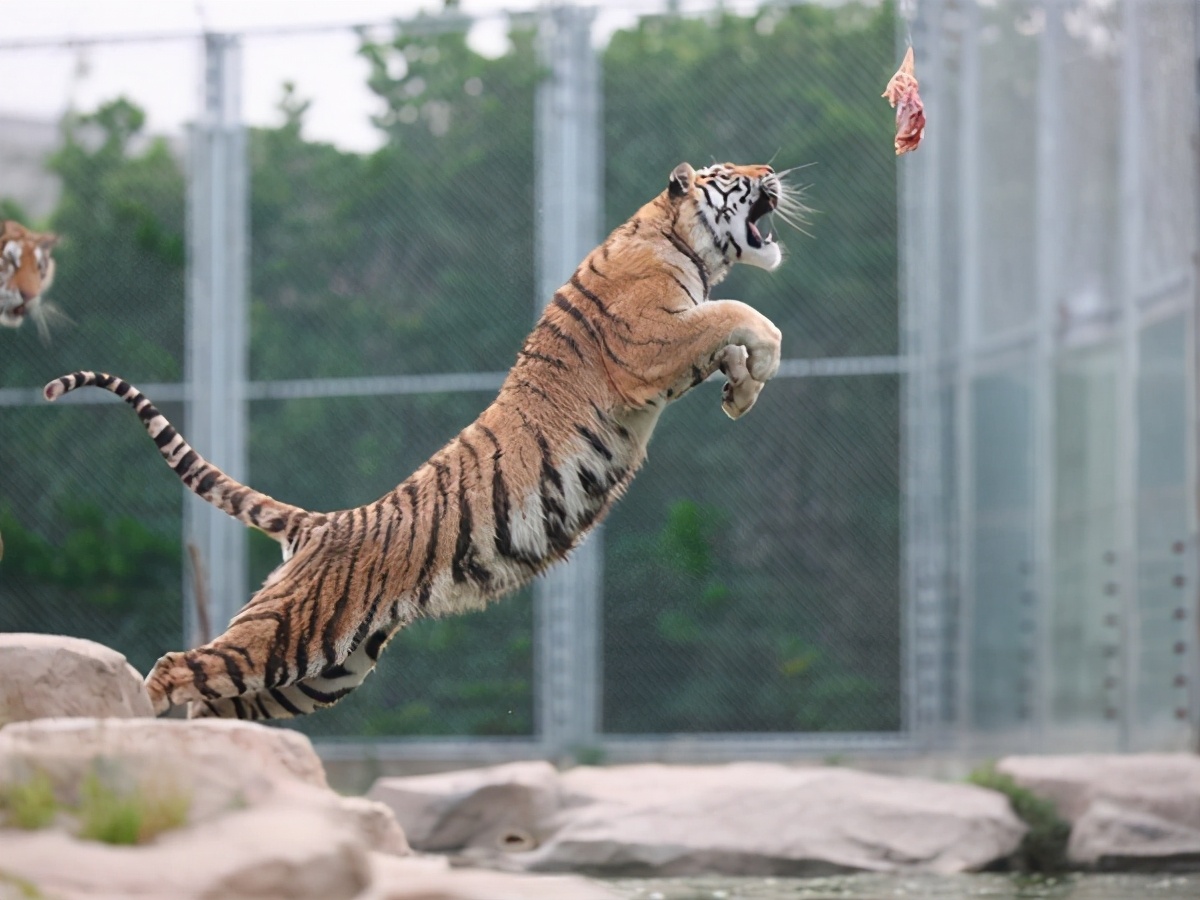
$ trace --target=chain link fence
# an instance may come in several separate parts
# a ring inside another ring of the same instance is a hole
[[[761,308],[786,334],[784,375],[813,375],[804,359],[883,357],[872,375],[781,377],[748,420],[733,426],[720,412],[717,389],[707,388],[666,418],[650,463],[599,538],[602,612],[596,624],[596,735],[899,732],[902,728],[900,627],[895,173],[886,111],[875,101],[892,65],[895,25],[889,8],[795,6],[736,13],[642,14],[618,29],[593,22],[603,112],[593,158],[603,164],[596,234],[616,226],[659,190],[678,161],[773,161],[777,168],[819,163],[792,176],[810,184],[811,234],[784,233],[793,260],[774,276],[737,273],[721,290]],[[537,88],[546,76],[545,18],[512,16],[500,47],[482,47],[469,19],[449,14],[357,31],[359,69],[374,100],[378,149],[360,153],[306,136],[309,98],[292,85],[279,84],[276,122],[247,132],[249,229],[248,472],[256,488],[316,510],[355,506],[387,491],[487,405],[538,309],[537,262]],[[62,233],[53,297],[69,317],[43,345],[31,329],[2,335],[4,560],[0,628],[72,633],[109,642],[142,669],[183,639],[185,600],[180,491],[128,415],[94,403],[42,408],[34,389],[60,372],[87,367],[120,373],[146,388],[170,417],[187,424],[183,401],[186,138],[154,139],[136,95],[106,98],[57,122],[39,121],[45,145],[0,140],[3,159],[42,154],[29,172],[46,187],[32,204],[25,174],[0,186],[8,214]],[[321,737],[534,736],[539,731],[534,592],[527,590],[481,614],[416,625],[401,635],[356,697],[298,726]],[[239,41],[247,80],[263,51],[310,50],[314,36],[245,34]],[[273,542],[249,536],[249,585],[259,582],[278,561]],[[161,79],[195,80],[203,50],[194,40]],[[87,83],[76,49],[45,48],[76,81]],[[152,46],[99,44],[90,58]],[[16,59],[31,48],[9,47],[0,56]]]

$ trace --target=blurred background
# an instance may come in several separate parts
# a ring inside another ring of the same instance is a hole
[[[179,486],[129,411],[99,390],[44,404],[40,385],[76,368],[117,372],[142,388],[208,459],[267,493],[314,510],[352,507],[386,493],[489,403],[542,305],[592,246],[660,190],[677,162],[766,162],[789,169],[813,210],[803,233],[777,223],[790,258],[778,272],[736,271],[717,292],[753,304],[783,329],[785,363],[748,418],[729,423],[712,384],[669,411],[629,494],[566,567],[481,614],[416,624],[395,640],[364,687],[333,709],[297,723],[330,759],[480,761],[537,756],[585,761],[1191,748],[1200,732],[1197,611],[1196,345],[1200,1],[1192,0],[906,0],[902,2],[625,2],[585,5],[375,2],[104,4],[49,2],[36,7],[0,0],[0,216],[61,234],[48,342],[30,325],[0,333],[0,630],[58,632],[104,641],[145,672],[163,652],[199,642],[197,584],[218,630],[279,560],[276,544],[215,513]],[[910,42],[930,126],[920,150],[897,160],[883,88]]]

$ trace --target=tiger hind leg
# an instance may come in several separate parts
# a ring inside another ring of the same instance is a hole
[[[327,667],[319,673],[298,680],[272,684],[238,669],[236,655],[231,659],[228,650],[212,645],[181,653],[171,653],[163,657],[147,679],[147,684],[156,712],[161,713],[172,705],[188,704],[190,718],[217,717],[255,720],[291,718],[333,705],[360,685],[373,668],[390,634],[383,629],[368,635],[344,661]]]

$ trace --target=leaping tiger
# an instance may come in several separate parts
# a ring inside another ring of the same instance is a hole
[[[14,220],[4,220],[0,226],[0,325],[17,329],[29,316],[35,320],[44,340],[48,336],[43,295],[53,282],[55,266],[51,250],[59,242],[55,234],[34,232]]]
[[[116,376],[81,371],[52,381],[43,390],[48,401],[86,384],[106,388],[133,406],[166,461],[192,491],[240,521],[280,541],[285,558],[218,638],[196,649],[163,655],[145,681],[156,712],[187,702],[190,715],[267,719],[299,716],[335,703],[361,683],[394,633],[420,617],[446,615],[479,608],[522,585],[566,555],[622,494],[645,458],[647,443],[664,408],[720,369],[726,377],[721,406],[734,420],[746,413],[779,367],[781,334],[768,318],[738,300],[710,300],[710,290],[739,262],[772,271],[782,260],[780,244],[758,224],[775,209],[786,219],[800,210],[793,192],[770,166],[721,164],[698,170],[683,162],[671,173],[667,188],[593,250],[549,303],[492,403],[480,416],[395,489],[369,505],[330,513],[311,512],[274,499],[237,482],[203,459],[137,389]]]

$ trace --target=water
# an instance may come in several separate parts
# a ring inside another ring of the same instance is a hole
[[[909,876],[852,875],[820,878],[740,878],[712,877],[615,880],[608,883],[629,900],[897,900],[971,900],[978,897],[988,900],[1200,900],[1200,874],[1124,875],[1071,875],[1049,878],[980,874],[973,875]]]

